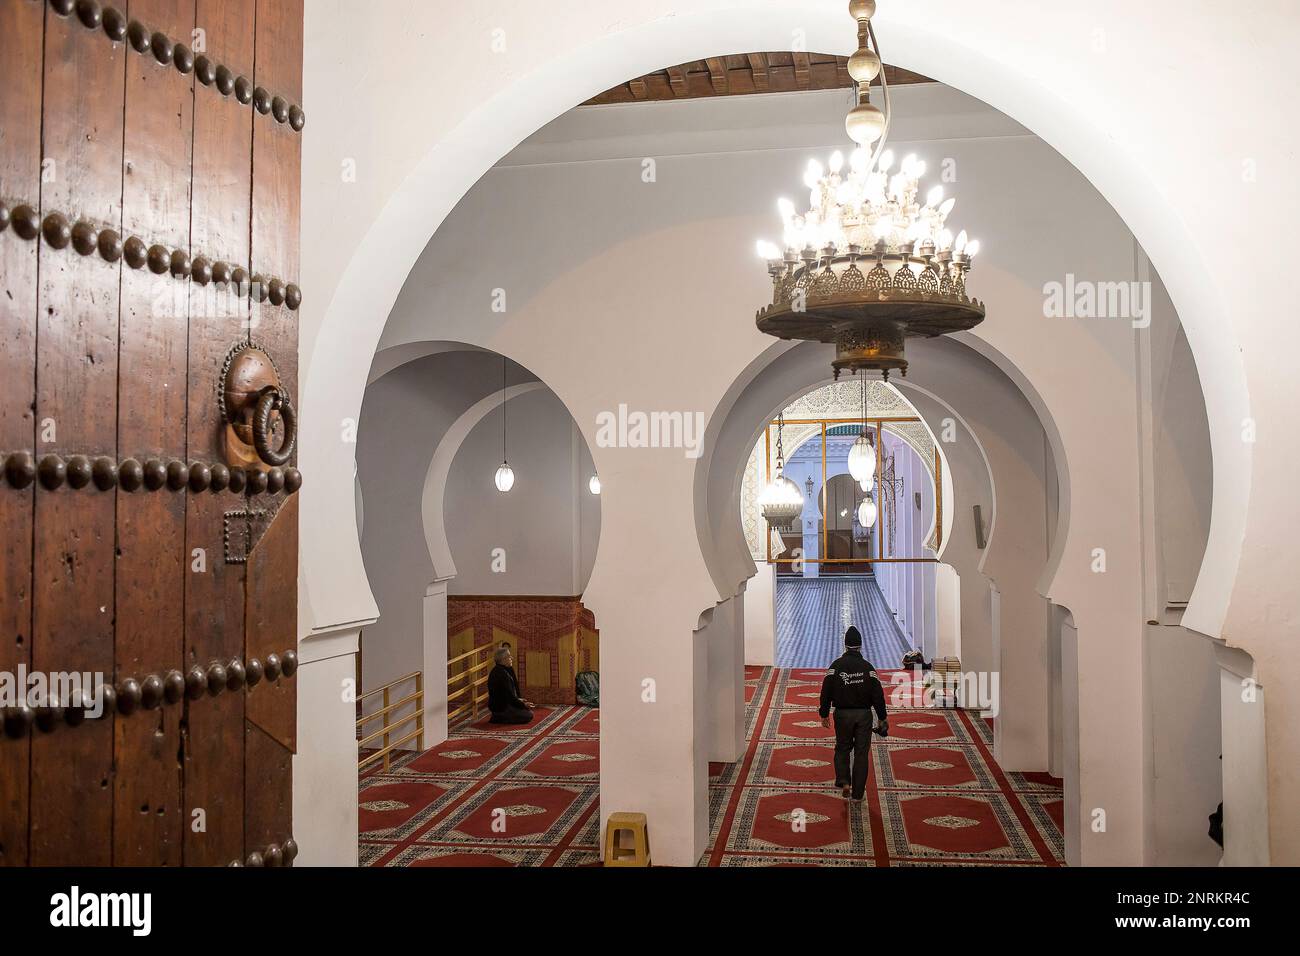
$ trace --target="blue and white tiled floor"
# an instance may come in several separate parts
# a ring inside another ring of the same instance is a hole
[[[855,625],[863,635],[863,655],[878,668],[897,668],[902,657],[911,647],[899,629],[874,580],[866,576],[808,578],[780,578],[777,583],[776,604],[777,637],[776,668],[825,668],[842,653],[843,634],[849,625]]]

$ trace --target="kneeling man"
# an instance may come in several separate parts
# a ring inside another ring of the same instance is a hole
[[[518,679],[514,670],[511,649],[503,644],[494,653],[495,665],[489,673],[487,681],[489,710],[492,714],[490,722],[498,724],[526,724],[532,720],[535,704],[522,698],[519,693]]]

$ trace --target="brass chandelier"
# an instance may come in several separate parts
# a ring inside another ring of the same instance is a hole
[[[963,231],[954,236],[945,223],[955,203],[936,185],[920,203],[919,194],[926,163],[909,154],[893,171],[893,153],[884,149],[890,118],[889,92],[871,22],[877,0],[850,0],[849,11],[857,24],[858,48],[848,61],[857,101],[846,118],[846,132],[856,145],[848,158],[836,150],[826,169],[811,159],[804,181],[810,192],[809,210],[801,216],[787,198],[777,202],[785,225],[782,247],[760,239],[757,252],[766,259],[773,284],[773,303],[756,313],[759,331],[781,338],[835,344],[834,376],[843,371],[878,370],[886,381],[894,369],[906,376],[905,337],[931,337],[972,328],[985,318],[984,305],[967,295],[966,278],[980,245]],[[870,103],[870,83],[880,77],[884,111]]]

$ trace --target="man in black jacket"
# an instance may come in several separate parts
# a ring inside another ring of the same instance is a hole
[[[513,658],[508,645],[503,645],[494,652],[495,665],[489,673],[487,681],[489,710],[493,713],[490,722],[498,724],[526,724],[532,720],[535,704],[522,698],[519,693],[518,680],[513,667]]]
[[[844,637],[845,653],[831,664],[823,681],[819,711],[824,727],[830,727],[830,712],[833,704],[836,741],[834,761],[837,787],[842,788],[845,797],[850,797],[850,779],[852,799],[860,801],[864,796],[869,767],[869,750],[871,742],[873,708],[880,721],[876,731],[885,737],[888,733],[887,716],[883,690],[872,665],[862,657],[861,636],[856,627],[850,625]]]

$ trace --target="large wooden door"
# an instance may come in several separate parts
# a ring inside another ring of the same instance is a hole
[[[288,865],[293,859],[290,762],[295,743],[297,491],[301,483],[293,452],[297,371],[302,33],[302,0],[123,0],[117,8],[90,0],[0,0],[0,612],[0,863],[11,865]]]

